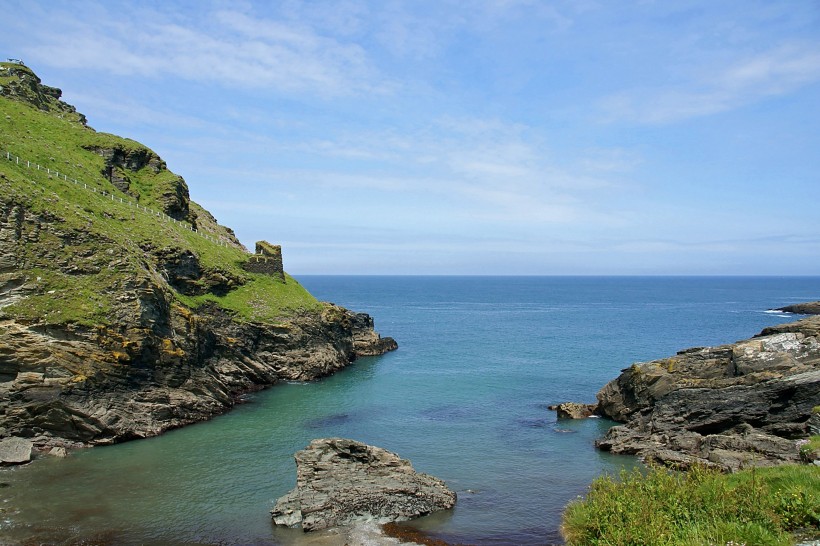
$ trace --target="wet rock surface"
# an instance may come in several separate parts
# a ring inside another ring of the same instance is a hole
[[[297,487],[278,500],[271,514],[275,524],[291,527],[300,527],[305,531],[313,531],[365,522],[384,523],[413,519],[438,511],[452,508],[456,501],[456,494],[447,488],[442,480],[414,470],[410,462],[389,451],[348,439],[330,438],[313,440],[307,448],[296,453],[297,475]]]

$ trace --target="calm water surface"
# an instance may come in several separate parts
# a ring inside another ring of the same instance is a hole
[[[272,529],[268,512],[277,498],[295,485],[293,454],[317,437],[344,436],[383,447],[411,460],[416,469],[442,477],[460,496],[455,510],[418,521],[416,525],[437,536],[456,542],[476,544],[545,544],[561,542],[557,532],[562,506],[583,492],[594,476],[634,464],[632,459],[596,452],[591,444],[612,424],[599,419],[558,423],[547,405],[563,401],[594,401],[596,391],[631,363],[667,356],[682,348],[726,343],[749,337],[765,327],[797,318],[766,310],[792,303],[820,299],[820,278],[446,277],[303,277],[298,278],[316,297],[373,315],[378,330],[399,340],[400,350],[380,357],[362,359],[340,374],[312,384],[282,384],[252,396],[249,402],[212,421],[167,433],[161,437],[77,452],[65,460],[45,458],[27,466],[0,471],[0,541],[144,543],[159,544],[294,544],[306,542],[300,531]]]

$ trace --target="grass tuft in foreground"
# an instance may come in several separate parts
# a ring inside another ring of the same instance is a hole
[[[697,467],[684,474],[655,466],[647,471],[622,472],[619,480],[609,476],[600,477],[593,482],[586,497],[571,503],[564,512],[561,530],[568,545],[646,546],[717,545],[794,545],[794,534],[820,538],[820,468],[813,465],[786,465],[777,467],[753,469],[729,475]]]

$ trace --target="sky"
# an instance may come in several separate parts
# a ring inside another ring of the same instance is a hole
[[[0,57],[19,58],[88,118],[91,128],[135,139],[156,151],[189,185],[191,195],[250,248],[261,239],[282,245],[286,271],[292,274],[648,275],[816,275],[820,273],[820,8],[818,0],[629,1],[541,0],[131,1],[0,0]]]

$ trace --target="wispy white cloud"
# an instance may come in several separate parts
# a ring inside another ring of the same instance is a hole
[[[138,4],[127,8],[130,13],[115,16],[111,11],[116,7],[93,6],[97,13],[92,22],[87,20],[81,5],[74,9],[56,9],[45,14],[46,21],[31,19],[25,31],[30,37],[25,53],[30,59],[48,65],[89,70],[106,70],[118,75],[134,75],[152,78],[172,77],[246,88],[269,89],[286,93],[305,93],[328,96],[386,92],[393,85],[380,75],[364,49],[356,43],[318,32],[307,24],[296,25],[235,10],[209,11],[205,6],[193,16],[202,19],[195,24],[182,24]]]
[[[652,124],[662,124],[734,110],[770,97],[788,94],[804,86],[820,81],[820,47],[816,43],[784,45],[771,50],[737,59],[729,63],[705,69],[672,86],[641,88],[618,93],[602,100],[600,105],[608,121],[625,121]]]

